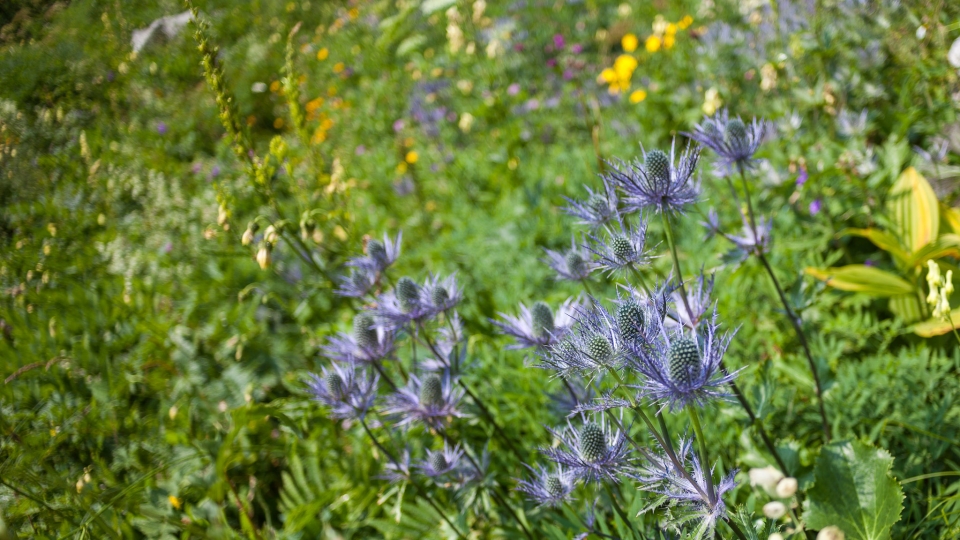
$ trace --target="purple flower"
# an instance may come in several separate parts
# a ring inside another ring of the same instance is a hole
[[[202,167],[201,163],[198,162],[193,164],[191,168],[191,172],[194,174],[198,174],[202,171]]]
[[[392,126],[394,131],[398,132],[402,131],[405,125],[404,121],[401,119],[399,119],[394,122]]]
[[[403,453],[396,462],[391,461],[384,466],[385,472],[379,477],[392,483],[396,483],[410,479],[410,453],[409,448],[404,448]]]
[[[457,405],[463,394],[462,390],[455,389],[453,379],[447,371],[442,377],[437,374],[426,375],[422,380],[411,374],[408,385],[397,389],[396,393],[387,396],[384,409],[385,414],[398,415],[399,419],[396,425],[400,426],[417,422],[421,422],[430,427],[437,428],[443,426],[448,417],[458,417],[462,415],[457,409]]]
[[[526,494],[530,500],[541,506],[556,507],[572,499],[571,494],[575,486],[575,478],[558,465],[555,472],[538,465],[536,469],[525,465],[535,477],[531,480],[516,479],[518,484],[516,490]]]
[[[718,174],[724,176],[733,172],[734,165],[740,168],[751,168],[755,162],[753,157],[762,142],[766,128],[766,121],[754,119],[749,125],[745,123],[738,117],[730,120],[726,109],[719,112],[712,118],[706,118],[702,123],[695,126],[693,133],[686,133],[687,136],[714,151],[718,156]]]
[[[622,162],[610,163],[611,171],[606,177],[624,193],[624,202],[628,211],[652,208],[659,212],[680,213],[686,205],[696,202],[699,196],[699,182],[693,181],[700,154],[700,146],[689,146],[677,156],[674,142],[669,155],[659,150],[653,150],[648,153],[642,149],[643,161]]]
[[[556,279],[574,281],[581,281],[587,278],[595,266],[590,260],[591,253],[578,244],[572,236],[570,250],[564,253],[547,249],[544,250],[547,256],[544,262],[550,266],[557,274]]]
[[[668,309],[667,314],[669,318],[664,320],[667,326],[679,326],[696,331],[710,307],[714,278],[713,273],[707,278],[701,271],[697,278],[696,286],[694,287],[688,282],[685,287],[687,303],[684,303],[678,286],[671,287],[670,295],[674,308]],[[689,304],[689,312],[687,307]]]
[[[366,152],[366,147],[363,145],[358,145],[355,149],[355,155],[360,156],[364,155]]]
[[[619,482],[619,476],[628,472],[632,467],[631,451],[627,444],[626,436],[618,429],[615,430],[606,423],[603,415],[597,415],[592,418],[587,418],[578,430],[568,420],[566,428],[556,430],[548,427],[547,430],[561,443],[556,447],[541,447],[540,452],[566,470],[574,478],[599,483],[603,481]]]
[[[555,58],[551,58],[546,61],[546,66],[551,68],[556,67],[557,64],[557,60]]]
[[[382,241],[374,239],[370,239],[367,243],[366,248],[367,255],[353,258],[346,265],[364,270],[372,274],[376,274],[381,273],[395,262],[399,258],[402,238],[402,231],[400,231],[392,242],[385,233]]]
[[[581,44],[577,43],[571,46],[571,52],[575,54],[579,54],[583,52],[583,47]]]
[[[646,237],[646,223],[641,217],[635,226],[625,225],[622,219],[618,216],[616,229],[612,227],[605,227],[606,235],[603,239],[590,234],[591,244],[586,247],[595,255],[595,264],[601,268],[612,274],[620,270],[634,268],[648,263],[650,259],[649,254],[645,247]]]
[[[619,200],[614,186],[607,177],[601,177],[603,185],[603,192],[593,191],[589,186],[585,186],[589,196],[582,201],[564,197],[568,205],[562,208],[566,213],[578,219],[578,223],[596,228],[608,224],[619,217]]]
[[[353,319],[353,333],[340,332],[329,338],[328,344],[321,347],[323,355],[337,362],[356,364],[368,364],[387,359],[392,355],[395,349],[394,344],[394,333],[378,325],[369,313],[360,313]]]
[[[538,351],[541,361],[538,367],[554,370],[559,377],[567,377],[573,374],[584,376],[597,376],[608,370],[619,370],[623,365],[628,351],[622,338],[616,317],[596,302],[590,309],[578,308],[575,315],[576,325],[563,339],[543,349]]]
[[[531,309],[520,303],[520,316],[513,316],[503,313],[498,314],[504,321],[490,320],[502,333],[515,337],[516,343],[507,346],[507,349],[518,349],[538,347],[544,347],[555,344],[564,337],[574,323],[574,315],[579,308],[579,303],[573,299],[569,299],[559,306],[555,314],[551,310],[549,306],[542,302],[537,302]]]
[[[802,188],[808,180],[808,172],[805,167],[801,166],[797,177],[796,184],[797,188]]]
[[[511,96],[513,96],[517,95],[520,91],[520,85],[517,83],[513,83],[508,86],[507,90],[507,94]]]
[[[161,121],[157,123],[156,129],[158,134],[162,135],[166,134],[168,130],[167,125],[163,122]]]
[[[220,167],[216,165],[214,165],[211,170],[210,173],[210,178],[214,178],[218,177],[221,171]]]
[[[574,75],[574,74],[571,70],[567,69],[566,68],[563,72],[563,76],[562,74],[564,80],[569,80],[573,79]]]
[[[334,292],[339,296],[360,298],[366,295],[373,287],[375,283],[375,277],[369,270],[362,268],[353,269],[348,275],[338,277],[340,285]]]
[[[446,278],[442,278],[438,275],[431,275],[421,288],[421,304],[428,312],[427,317],[429,318],[452,309],[462,300],[462,289],[458,287],[455,273]]]
[[[364,417],[366,413],[374,404],[377,394],[378,375],[362,371],[358,372],[352,364],[332,364],[329,369],[322,368],[322,376],[311,373],[307,381],[308,390],[314,399],[329,407],[331,417],[345,419],[359,419]]]
[[[440,477],[456,470],[460,460],[464,452],[458,445],[451,449],[445,439],[443,448],[435,451],[427,450],[427,457],[418,464],[418,467],[425,476],[432,478]]]
[[[821,204],[822,204],[820,199],[816,199],[809,204],[809,211],[811,215],[817,215],[821,210]]]
[[[562,34],[555,34],[553,37],[553,44],[554,48],[558,50],[562,50],[565,46],[565,40]]]

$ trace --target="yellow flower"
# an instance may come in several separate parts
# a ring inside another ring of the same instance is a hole
[[[319,50],[316,55],[317,59],[322,61],[328,58],[329,53],[328,49],[325,47]]]
[[[621,41],[621,44],[624,51],[629,52],[633,52],[638,48],[639,41],[636,35],[632,33],[627,33],[629,34],[624,35]]]
[[[670,49],[675,43],[675,36],[671,34],[667,34],[663,39],[663,44],[666,49]]]
[[[276,118],[273,123],[274,130],[275,129],[281,129],[284,125],[284,119],[282,118]]]
[[[690,15],[686,15],[679,21],[678,26],[680,30],[685,29],[689,27],[693,23],[693,19]]]
[[[677,32],[678,28],[677,24],[673,23],[669,23],[666,27],[665,32],[666,35],[671,36],[675,35]]]
[[[652,35],[648,37],[645,43],[645,47],[648,52],[653,53],[659,50],[661,46],[661,40],[657,35]]]
[[[410,164],[415,164],[418,160],[418,153],[412,150],[407,153],[405,157],[405,161]]]
[[[397,165],[396,170],[398,174],[403,174],[407,172],[408,168],[408,166],[406,162],[402,162]]]
[[[716,88],[712,87],[705,92],[705,97],[702,109],[705,114],[709,116],[714,114],[722,105],[722,100],[720,99],[719,92]]]
[[[639,62],[632,56],[628,55],[619,55],[614,63],[614,70],[619,80],[625,80],[629,81]]]
[[[182,500],[177,497],[173,495],[169,495],[168,499],[170,503],[174,508],[178,510],[180,509],[182,505]]]
[[[631,93],[629,97],[630,102],[636,104],[641,102],[645,100],[647,96],[647,92],[642,89],[638,89]]]
[[[277,92],[279,91],[281,87],[281,83],[280,82],[275,80],[276,81],[271,82],[270,87],[269,87],[271,92]]]
[[[338,74],[344,71],[346,65],[342,62],[338,62],[334,65],[333,69],[334,73]]]
[[[610,84],[617,81],[617,75],[616,71],[612,68],[605,68],[601,73],[599,77],[599,82]]]

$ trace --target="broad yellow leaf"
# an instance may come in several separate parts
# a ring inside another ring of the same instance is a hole
[[[849,265],[847,266],[821,269],[809,267],[804,270],[807,274],[824,281],[829,285],[837,289],[854,292],[859,292],[874,296],[885,297],[915,293],[915,289],[910,283],[892,273],[865,265]]]
[[[927,180],[913,167],[908,167],[900,176],[891,190],[889,205],[889,213],[896,225],[898,234],[911,253],[915,253],[937,238],[939,231],[939,204],[932,188]]]
[[[921,310],[922,306],[921,302],[923,301],[917,293],[912,294],[908,294],[892,296],[889,301],[889,308],[898,318],[907,323],[919,321],[923,318],[923,314]]]
[[[940,212],[944,221],[952,230],[955,234],[960,234],[960,210],[941,203],[940,208]]]
[[[912,329],[916,334],[922,337],[932,337],[945,334],[952,331],[955,328],[960,328],[960,308],[950,311],[950,322],[937,319],[931,319],[914,325]]]
[[[891,254],[897,261],[899,265],[907,265],[910,258],[910,254],[906,252],[905,248],[893,234],[873,228],[847,228],[836,234],[839,236],[849,235],[862,237],[868,239],[879,248]]]

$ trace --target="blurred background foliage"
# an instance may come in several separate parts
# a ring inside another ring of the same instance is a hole
[[[456,272],[467,294],[463,308],[475,381],[482,381],[500,422],[532,448],[550,441],[542,425],[561,421],[548,407],[557,383],[510,351],[487,319],[539,299],[556,304],[579,291],[552,278],[542,248],[564,249],[575,229],[557,207],[597,185],[603,159],[632,158],[644,148],[661,147],[718,108],[774,122],[755,192],[775,224],[771,260],[805,322],[817,330],[813,346],[825,377],[826,403],[837,437],[860,438],[889,450],[907,499],[894,538],[954,538],[960,531],[960,409],[957,405],[960,353],[949,327],[919,336],[913,323],[929,319],[869,290],[839,287],[827,269],[857,264],[900,276],[923,300],[924,261],[905,262],[890,246],[855,231],[886,231],[908,246],[888,198],[908,166],[929,185],[941,234],[960,235],[957,215],[960,139],[958,70],[946,57],[960,30],[960,6],[950,2],[845,0],[746,2],[466,1],[197,1],[254,155],[275,165],[259,184],[237,160],[204,77],[191,25],[134,53],[131,33],[185,9],[178,1],[18,0],[0,5],[0,505],[9,538],[403,538],[448,536],[423,503],[375,478],[382,459],[358,433],[326,418],[306,397],[302,379],[322,363],[317,349],[333,331],[347,329],[358,304],[332,294],[346,258],[360,253],[365,238],[404,230],[398,276]],[[763,270],[697,226],[716,205],[722,225],[740,228],[723,186],[704,174],[705,201],[685,220],[680,242],[686,266],[717,270],[716,300],[728,326],[741,326],[730,352],[744,388],[779,445],[792,450],[801,489],[812,484],[819,425],[808,375],[773,289],[760,286]],[[722,405],[710,436],[723,442],[725,468],[763,466],[767,461],[742,432],[747,418],[733,405]],[[286,220],[285,237],[263,270],[240,236],[257,217]],[[480,537],[505,535],[496,522],[446,499],[445,506]],[[764,501],[744,481],[732,498],[757,512]],[[957,245],[931,255],[957,274]],[[543,529],[548,537],[566,538],[574,523],[561,520]],[[522,473],[515,462],[494,472],[503,484]],[[594,291],[615,296],[614,286],[601,280]],[[666,276],[670,261],[661,257],[653,267]],[[543,512],[527,506],[531,522]]]

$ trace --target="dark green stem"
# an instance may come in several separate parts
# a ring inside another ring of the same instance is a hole
[[[698,413],[694,405],[688,405],[687,407],[694,430],[698,445],[707,486],[707,491],[711,505],[715,505],[717,501],[713,487],[713,477],[706,440],[703,434],[702,428]]]
[[[663,220],[665,232],[671,252],[677,281],[678,281],[682,302],[688,315],[692,318],[694,314],[690,308],[686,293],[677,250],[672,228],[668,216],[666,212],[661,212],[661,216]]]

